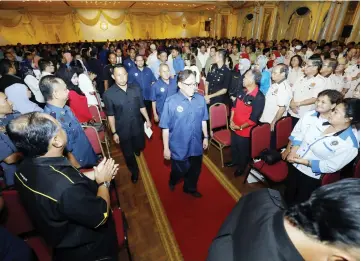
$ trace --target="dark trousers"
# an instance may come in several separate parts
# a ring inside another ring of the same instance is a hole
[[[137,162],[134,153],[137,153],[143,150],[145,146],[145,140],[144,135],[143,133],[139,134],[140,135],[130,137],[129,139],[120,139],[120,147],[121,149],[126,162],[126,164],[129,170],[132,174],[138,174],[139,170]]]
[[[169,184],[176,185],[184,177],[184,184],[183,189],[187,191],[191,191],[192,192],[197,191],[197,184],[201,170],[202,162],[202,155],[198,156],[193,156],[181,161],[177,160],[171,159],[171,168],[170,179]]]
[[[291,164],[289,164],[288,172],[288,176],[285,182],[286,188],[284,197],[287,204],[289,206],[308,200],[313,191],[317,189],[321,184],[321,180],[310,177],[304,174],[296,168]]]
[[[294,128],[299,120],[299,118],[294,117],[289,114],[287,115],[290,116],[292,120],[292,127]]]
[[[151,121],[152,117],[152,101],[148,100],[144,100],[144,102],[148,115],[148,116]]]
[[[232,159],[232,163],[238,166],[238,170],[240,171],[244,171],[245,170],[250,159],[250,138],[248,137],[243,137],[238,135],[234,132],[232,130],[231,137],[231,147]]]

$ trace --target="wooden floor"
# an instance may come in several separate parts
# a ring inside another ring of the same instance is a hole
[[[161,241],[152,212],[145,190],[142,180],[140,179],[137,184],[131,183],[130,176],[119,148],[115,144],[111,144],[111,154],[115,161],[120,164],[120,171],[116,179],[117,189],[121,206],[126,215],[130,227],[128,233],[129,239],[129,243],[132,255],[134,261],[164,261],[168,260],[166,253]],[[232,183],[243,195],[263,187],[263,184],[244,184],[244,176],[236,178],[233,175],[234,169],[224,168],[221,167],[219,151],[212,146],[208,154],[209,157],[227,177]],[[124,261],[129,260],[125,250],[120,252],[119,260]],[[225,148],[225,161],[230,160],[230,150]],[[205,197],[208,195],[202,195]]]

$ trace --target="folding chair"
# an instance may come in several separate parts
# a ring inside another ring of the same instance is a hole
[[[321,178],[321,186],[322,186],[326,185],[331,184],[340,180],[341,179],[340,172],[335,172],[337,173],[333,173],[323,174]]]
[[[98,132],[101,143],[105,144],[107,150],[108,156],[109,158],[110,156],[110,148],[109,139],[105,129],[99,129]],[[90,105],[92,106],[89,106],[89,110],[96,123],[103,124],[103,120],[101,117],[98,107],[94,105]]]
[[[280,161],[272,165],[269,165],[262,160],[255,161],[265,149],[270,149],[270,140],[271,136],[270,125],[267,123],[256,126],[251,129],[251,160],[247,169],[247,174],[244,183],[246,183],[248,177],[252,169],[256,170],[260,173],[268,180],[274,182],[281,182],[287,177],[288,173],[288,167],[286,162]]]
[[[98,132],[95,127],[89,126],[83,126],[84,131],[88,139],[91,144],[94,151],[97,155],[101,154],[104,159],[105,155],[101,142],[101,141],[99,137]]]
[[[227,106],[222,103],[217,103],[209,107],[210,129],[212,134],[211,136],[210,143],[214,146],[220,151],[221,157],[221,161],[222,167],[224,167],[223,148],[231,146],[231,131],[229,130],[227,114]],[[213,129],[218,129],[220,128],[224,128],[219,130],[213,132]]]
[[[26,211],[21,202],[20,196],[16,190],[5,190],[2,195],[4,199],[6,208],[5,213],[6,217],[4,227],[13,234],[23,238],[26,243],[33,249],[37,256],[40,261],[52,261],[52,251],[50,247],[45,244],[44,239],[37,235],[34,227]]]
[[[133,261],[129,246],[127,231],[128,227],[128,224],[124,213],[120,207],[117,207],[112,210],[113,217],[115,224],[116,231],[118,242],[118,246],[120,249],[124,247],[126,248],[129,260],[129,261]]]

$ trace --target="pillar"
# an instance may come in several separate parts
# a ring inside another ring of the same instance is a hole
[[[267,40],[274,40],[274,35],[276,22],[278,10],[278,5],[276,5],[273,10],[271,16],[270,23],[269,27],[270,26],[268,34],[268,36],[266,36]]]
[[[342,27],[343,29],[344,21],[345,17],[347,12],[349,3],[348,1],[343,1],[345,2],[342,2],[338,16],[336,23],[335,28],[332,35],[331,40],[338,40],[341,33]]]
[[[252,27],[251,38],[255,38],[256,32],[257,16],[258,15],[257,12],[257,7],[255,7],[254,10],[252,22]]]
[[[310,25],[310,29],[307,40],[308,39],[315,39],[316,37],[316,30],[319,25],[322,18],[322,17],[320,14],[322,13],[323,5],[324,7],[324,3],[323,1],[319,1],[318,4],[317,11],[316,13],[312,13],[312,24]]]
[[[244,22],[241,20],[242,16],[242,12],[243,11],[239,10],[237,20],[237,25],[236,36],[239,37],[241,36],[242,30],[242,25],[241,21]]]
[[[204,35],[205,23],[205,19],[204,12],[200,12],[199,16],[200,14],[199,30],[198,36],[199,34],[199,36],[203,36]]]
[[[333,14],[333,19],[331,21],[328,31],[326,33],[326,38],[324,38],[328,41],[331,40],[336,24],[335,24],[339,17],[339,14],[341,6],[341,2],[338,2],[337,0],[336,5]]]
[[[347,42],[355,41],[359,41],[359,37],[360,25],[360,3],[358,3],[358,5],[354,15],[352,23],[353,23],[353,26],[351,34],[349,38],[347,38]]]
[[[262,3],[259,7],[258,20],[257,24],[258,24],[256,33],[256,37],[254,38],[261,40],[260,38],[262,30],[263,30],[263,26],[264,12],[264,3]]]
[[[333,15],[336,6],[336,2],[332,2],[328,12],[326,21],[324,26],[320,34],[319,39],[320,40],[325,39],[327,35],[327,33],[329,29],[332,19],[334,18]]]

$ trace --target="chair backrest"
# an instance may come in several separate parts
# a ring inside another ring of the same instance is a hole
[[[324,174],[323,179],[322,177],[321,185],[324,186],[322,185],[326,185],[339,181],[341,179],[340,172],[335,172],[337,173],[332,173]]]
[[[89,107],[89,111],[93,118],[94,118],[95,122],[100,123],[102,122],[100,114],[98,107],[94,105],[90,105]]]
[[[360,178],[360,159],[358,159],[356,164],[354,168],[354,173],[353,177],[356,178]]]
[[[204,90],[200,89],[199,88],[197,92],[199,92],[197,93],[203,96],[205,95],[205,94]]]
[[[271,134],[270,124],[266,123],[263,123],[252,128],[251,133],[251,138],[250,136],[251,142],[251,158],[257,158],[263,150],[268,149],[270,148],[270,144]]]
[[[289,136],[291,135],[292,129],[292,118],[290,117],[284,117],[282,118],[276,122],[275,128],[276,140],[276,149],[278,150],[283,148],[287,146],[289,141]]]
[[[84,131],[88,139],[91,144],[94,151],[97,155],[101,154],[104,158],[105,156],[105,154],[100,141],[97,130],[94,127],[90,126],[83,126]]]
[[[210,106],[209,110],[210,128],[212,130],[216,128],[226,127],[228,128],[227,110],[227,106],[225,104],[221,103],[217,103],[211,106]]]
[[[5,215],[5,220],[4,227],[14,235],[18,235],[29,232],[33,231],[35,229],[22,203],[19,195],[16,190],[5,190],[2,194],[4,199],[6,208]]]

